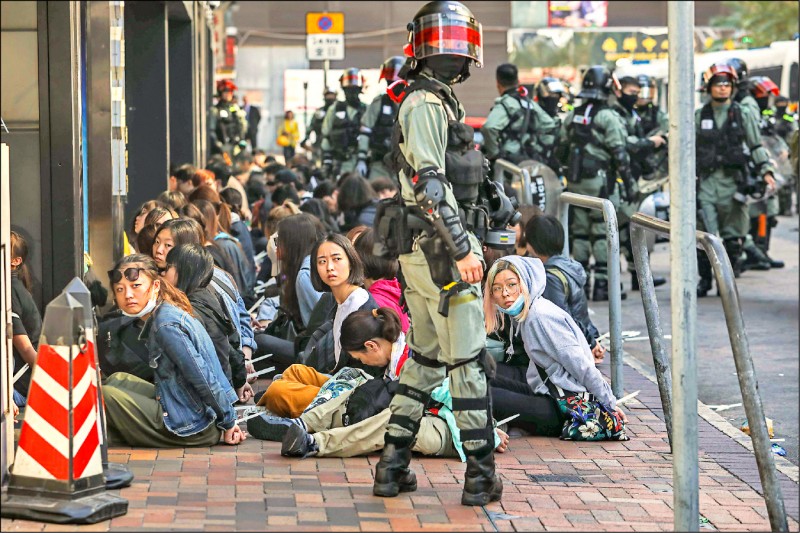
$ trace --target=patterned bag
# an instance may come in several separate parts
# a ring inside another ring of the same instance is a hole
[[[605,440],[625,441],[630,440],[625,431],[625,424],[617,412],[610,411],[588,393],[567,396],[557,400],[562,414],[566,418],[560,438],[564,440],[596,441]]]

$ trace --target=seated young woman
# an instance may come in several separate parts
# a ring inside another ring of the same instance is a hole
[[[365,364],[386,368],[383,379],[375,378],[307,410],[295,418],[282,418],[266,415],[260,417],[259,431],[249,430],[253,436],[270,440],[282,440],[282,455],[294,457],[322,456],[335,457],[351,457],[377,451],[383,447],[385,428],[391,413],[388,408],[392,393],[404,363],[411,355],[406,344],[398,314],[388,307],[370,311],[359,311],[347,316],[342,327],[342,349]],[[432,396],[441,402],[437,415],[430,411],[422,418],[413,450],[429,456],[459,457],[461,445],[457,431],[453,431],[455,421],[447,403],[450,402],[448,384],[444,383]],[[508,444],[508,436],[498,429],[496,442],[497,452],[504,452]],[[385,386],[387,394],[376,394],[373,385]]]
[[[276,257],[279,261],[280,267],[279,283],[280,289],[280,308],[285,315],[285,319],[290,321],[296,333],[302,333],[308,324],[313,310],[323,293],[315,289],[311,282],[311,258],[310,253],[315,243],[324,237],[324,230],[320,222],[310,215],[301,213],[282,219],[278,224],[275,234],[277,238]],[[282,345],[281,340],[293,342],[294,338],[289,338],[271,323],[259,337],[262,348],[268,353],[272,353],[272,344]],[[271,358],[256,366],[258,370],[275,364]],[[287,364],[279,365],[285,368]],[[288,347],[288,343],[282,346]]]
[[[213,275],[214,263],[211,254],[199,244],[182,244],[170,250],[166,259],[166,268],[161,275],[174,286],[185,293],[191,303],[195,315],[201,322],[212,340],[221,366],[228,380],[234,388],[240,401],[245,402],[252,397],[253,391],[247,380],[247,373],[244,354],[241,350],[240,337],[219,296],[209,286]]]
[[[498,333],[508,341],[508,363],[498,363],[496,377],[492,382],[493,413],[497,419],[520,414],[511,424],[538,435],[560,436],[570,440],[628,440],[625,430],[626,416],[619,407],[609,385],[595,366],[591,351],[579,327],[566,312],[542,296],[546,283],[546,273],[541,260],[513,255],[502,257],[492,265],[487,275],[484,304],[487,333]],[[527,365],[522,356],[523,352],[528,357]]]
[[[212,277],[209,285],[221,299],[224,304],[227,315],[236,328],[240,339],[240,348],[244,354],[247,372],[251,374],[255,371],[250,361],[257,346],[252,328],[250,315],[231,275],[222,269],[215,266],[212,273]],[[153,257],[158,267],[162,272],[167,266],[167,255],[173,248],[185,244],[195,244],[203,246],[205,250],[211,252],[212,246],[206,246],[204,231],[200,223],[191,218],[183,218],[166,222],[157,232],[153,248]],[[191,203],[187,207],[195,208]]]
[[[402,324],[402,331],[406,334],[410,325],[409,316],[401,304],[402,294],[402,289],[397,279],[397,274],[399,270],[399,262],[395,259],[390,259],[376,256],[373,251],[376,240],[376,231],[370,227],[365,227],[353,240],[355,248],[364,263],[365,273],[365,280],[364,285],[380,307],[390,307],[398,313]]]
[[[281,379],[274,381],[257,403],[264,405],[273,413],[282,416],[298,416],[317,394],[315,389],[343,367],[361,368],[370,375],[380,375],[383,370],[364,365],[341,348],[341,326],[345,318],[354,311],[371,310],[378,307],[374,299],[362,286],[364,282],[364,270],[361,260],[350,241],[341,235],[331,234],[316,243],[310,254],[316,266],[311,271],[312,286],[318,291],[325,292],[315,307],[321,309],[322,320],[312,333],[309,343],[302,354],[296,354],[293,343],[286,341],[271,344],[272,361],[288,363]],[[303,362],[304,366],[287,369],[294,364]],[[262,349],[261,336],[257,336],[260,351]]]
[[[219,443],[221,435],[226,444],[237,444],[246,438],[237,424],[233,404],[237,398],[221,367],[212,342],[202,325],[192,314],[192,307],[185,295],[159,276],[156,264],[148,255],[134,254],[123,258],[108,272],[116,303],[125,315],[145,319],[142,335],[146,337],[150,355],[150,366],[154,369],[155,383],[150,383],[127,373],[118,372],[106,378],[103,388],[109,440],[119,445],[158,447],[210,446]]]

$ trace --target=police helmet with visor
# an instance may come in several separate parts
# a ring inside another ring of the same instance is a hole
[[[339,81],[342,88],[345,89],[349,87],[363,88],[364,84],[364,79],[360,72],[359,68],[349,68],[344,71],[340,77]]]
[[[711,85],[726,81],[734,86],[739,80],[738,76],[733,67],[726,63],[714,63],[703,73],[703,86],[698,90],[708,92]]]
[[[385,79],[389,84],[401,78],[400,72],[406,60],[401,56],[393,56],[384,61],[381,66],[379,81]]]
[[[407,26],[409,32],[408,43],[405,48],[406,55],[418,60],[440,55],[453,55],[467,57],[481,69],[483,62],[483,44],[482,27],[469,9],[460,2],[448,0],[430,2],[421,8]]]
[[[600,65],[596,65],[591,67],[584,73],[581,90],[577,97],[588,100],[601,100],[607,98],[610,94],[613,88],[617,90],[621,90],[620,83],[607,67]]]
[[[644,74],[637,75],[637,80],[640,87],[639,99],[643,100],[652,101],[656,98],[656,84],[655,80],[648,75]]]

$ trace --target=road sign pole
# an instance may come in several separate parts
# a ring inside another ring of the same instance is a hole
[[[326,59],[323,64],[323,80],[324,90],[328,90],[328,73],[330,66],[330,60]]]

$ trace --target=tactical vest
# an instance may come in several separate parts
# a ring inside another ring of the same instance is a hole
[[[696,135],[696,163],[698,176],[705,177],[719,168],[728,168],[740,170],[745,170],[748,158],[744,145],[745,139],[744,125],[742,119],[741,107],[738,103],[734,102],[730,104],[725,122],[721,128],[717,127],[711,103],[704,105],[700,115],[700,125]]]
[[[371,156],[373,160],[382,161],[384,157],[391,149],[391,141],[393,128],[398,109],[398,105],[393,102],[388,94],[384,94],[381,98],[379,113],[370,135],[369,147],[371,152]]]
[[[361,103],[355,116],[351,119],[347,113],[348,103],[341,101],[337,101],[334,110],[334,117],[330,132],[328,136],[331,147],[331,151],[335,158],[339,160],[349,159],[352,154],[357,150],[357,138],[360,128],[361,117],[364,112],[365,106]]]
[[[590,102],[575,108],[572,120],[566,127],[569,135],[569,150],[567,162],[567,178],[569,183],[578,183],[584,177],[594,177],[599,169],[607,169],[608,163],[593,158],[586,150],[587,145],[594,142],[594,134],[599,129],[594,120],[599,111],[605,108],[602,103]]]
[[[407,98],[411,93],[421,90],[427,91],[438,97],[442,103],[448,118],[448,131],[445,155],[445,175],[452,188],[456,200],[462,208],[475,205],[479,200],[481,184],[485,181],[486,172],[483,154],[474,149],[474,131],[472,127],[459,121],[457,117],[458,104],[441,85],[424,78],[415,81],[404,90],[402,99]],[[415,175],[417,170],[410,166],[399,147],[404,140],[400,125],[395,117],[389,161],[394,172],[402,171],[409,180]]]
[[[315,139],[314,146],[317,147],[320,145],[322,138],[322,126],[328,107],[321,107],[315,111],[312,117],[311,123],[309,127],[310,131],[315,132]]]
[[[216,105],[217,113],[217,118],[216,131],[217,139],[224,144],[233,144],[240,141],[242,137],[241,125],[237,115],[240,110],[239,106],[234,103],[226,103],[220,102]]]
[[[641,125],[642,129],[645,134],[650,134],[660,128],[658,121],[658,107],[652,104],[648,104],[645,108],[636,110],[641,119]]]

